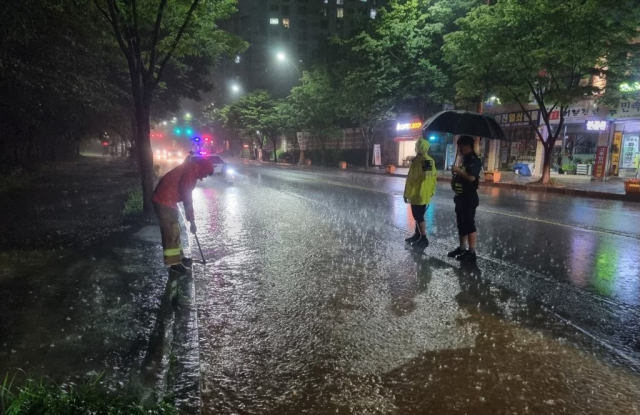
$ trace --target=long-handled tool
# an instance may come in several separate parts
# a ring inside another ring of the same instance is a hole
[[[201,246],[199,242],[199,240],[196,233],[194,233],[195,238],[199,249],[199,251],[201,255],[202,260],[202,264],[206,264],[206,262],[202,251]]]

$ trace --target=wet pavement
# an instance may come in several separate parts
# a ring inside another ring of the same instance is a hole
[[[213,414],[437,414],[568,413],[631,414],[640,412],[640,344],[638,323],[640,315],[640,205],[484,187],[476,220],[479,227],[478,266],[462,266],[445,255],[457,242],[451,190],[441,185],[426,216],[431,244],[423,255],[405,247],[403,240],[413,228],[410,211],[401,199],[404,179],[337,171],[307,172],[297,169],[237,166],[244,176],[232,184],[212,179],[193,191],[201,244],[209,264],[196,266],[194,274],[199,320],[203,412]]]

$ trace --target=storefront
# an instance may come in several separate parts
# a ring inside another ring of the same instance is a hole
[[[421,137],[422,131],[422,121],[418,119],[411,120],[398,120],[395,124],[395,133],[396,137],[392,140],[397,143],[397,166],[402,167],[408,167],[413,159],[416,155],[415,150],[415,142]]]
[[[630,177],[635,176],[637,159],[640,158],[640,96],[634,100],[624,100],[619,103],[618,107],[609,111],[609,117],[613,125],[613,136],[611,150],[611,156],[610,173],[622,177]]]
[[[488,154],[495,157],[488,157],[485,168],[487,171],[500,170],[507,170],[517,163],[526,163],[533,166],[536,161],[538,137],[537,132],[537,128],[540,123],[540,110],[531,110],[527,113],[521,111],[491,115],[502,128],[507,139],[506,141],[497,141],[491,144],[495,150],[493,151],[489,150]],[[530,119],[536,126],[531,126]]]
[[[564,170],[575,170],[577,165],[590,165],[595,163],[596,155],[599,146],[608,146],[609,142],[610,128],[611,123],[606,120],[607,112],[606,108],[597,104],[594,100],[585,100],[574,104],[564,111],[564,120],[561,131],[555,146],[552,161],[552,169],[557,171]],[[560,121],[560,110],[550,112],[550,123],[556,128]]]
[[[401,121],[396,122],[396,137],[392,140],[397,143],[397,166],[402,167],[409,167],[413,159],[416,155],[415,148],[415,143],[423,134],[422,127],[423,123],[419,120]],[[438,132],[429,132],[425,138],[430,142],[429,156],[433,158],[436,165],[436,169],[441,170],[445,170],[445,159],[453,147],[453,136],[450,134],[445,134]]]

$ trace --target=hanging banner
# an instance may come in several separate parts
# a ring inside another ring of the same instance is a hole
[[[622,144],[622,140],[623,132],[615,132],[611,152],[612,150],[611,161],[611,174],[616,176],[619,174],[620,160],[620,156]]]
[[[640,137],[636,134],[625,134],[623,138],[622,155],[621,168],[635,168],[635,157],[638,152],[638,148],[640,141]]]
[[[595,162],[593,173],[593,178],[603,178],[605,175],[605,170],[607,158],[608,146],[598,146],[596,151]]]
[[[374,144],[373,159],[373,165],[377,166],[381,165],[381,148],[380,144]]]

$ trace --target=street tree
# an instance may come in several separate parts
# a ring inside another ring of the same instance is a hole
[[[439,108],[443,102],[452,101],[454,93],[453,81],[449,75],[451,66],[443,59],[442,46],[444,42],[444,35],[455,28],[454,22],[480,3],[476,0],[392,0],[387,7],[381,10],[374,23],[366,30],[347,40],[338,41],[346,49],[342,54],[342,73],[352,74],[348,79],[350,86],[345,79],[345,87],[350,89],[350,93],[357,95],[369,95],[361,97],[368,102],[375,102],[382,116],[390,107],[400,112],[412,112],[422,115],[426,115]],[[367,91],[356,91],[364,87]]]
[[[126,93],[108,79],[107,61],[119,58],[114,47],[104,46],[102,32],[92,23],[91,16],[86,13],[87,7],[90,11],[91,3],[80,0],[61,0],[55,3],[30,0],[16,2],[0,2],[0,13],[3,23],[0,27],[0,94],[4,99],[0,100],[0,122],[2,129],[0,136],[0,170],[41,159],[54,160],[75,154],[79,142],[91,132],[93,121],[105,114],[114,101]]]
[[[154,100],[154,93],[161,84],[169,67],[178,72],[185,71],[190,57],[208,57],[212,61],[222,54],[235,53],[245,47],[244,42],[218,28],[216,22],[231,15],[234,11],[235,0],[94,0],[95,6],[109,26],[112,35],[126,61],[126,67],[129,75],[131,95],[136,123],[134,132],[140,167],[145,213],[149,214],[152,210],[151,200],[153,189],[153,156],[150,140],[150,132],[152,108]]]
[[[328,142],[341,134],[340,123],[340,95],[326,68],[316,68],[309,71],[305,71],[301,79],[301,85],[292,88],[289,100],[293,114],[299,126],[309,132],[310,139],[319,142],[321,149],[322,164],[325,164],[325,153]]]
[[[277,140],[282,130],[283,125],[280,119],[278,108],[280,101],[273,98],[270,93],[264,90],[257,90],[244,96],[231,105],[238,109],[240,123],[246,134],[251,134],[255,131],[261,141],[263,137],[272,142],[274,162],[277,162]]]
[[[551,158],[555,144],[564,124],[564,113],[571,104],[587,97],[616,100],[620,83],[638,71],[638,45],[631,42],[638,35],[639,9],[636,2],[624,0],[567,0],[559,2],[552,0],[499,0],[495,5],[478,7],[458,22],[460,30],[446,36],[444,49],[447,59],[454,67],[459,80],[455,86],[459,100],[481,96],[487,87],[504,100],[513,101],[527,114],[527,120],[534,129],[544,148],[542,184],[550,183]],[[526,109],[531,101],[540,109],[542,125],[541,129]],[[550,113],[559,109],[560,119],[555,126],[550,123]]]

